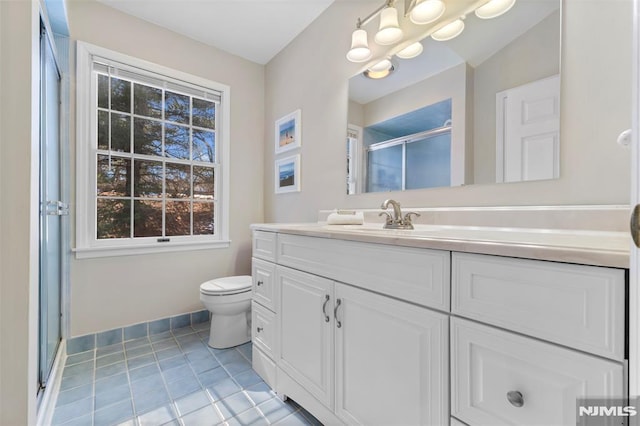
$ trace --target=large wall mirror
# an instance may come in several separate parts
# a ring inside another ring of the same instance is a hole
[[[347,190],[349,194],[475,184],[550,179],[559,177],[561,0],[517,0],[511,10],[496,19],[483,20],[470,13],[465,20],[465,31],[450,41],[436,41],[428,37],[421,41],[424,49],[421,55],[412,59],[393,59],[394,71],[384,79],[373,79],[360,74],[350,78],[347,139]]]

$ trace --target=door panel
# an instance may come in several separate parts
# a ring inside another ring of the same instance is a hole
[[[335,287],[336,303],[341,302],[336,317],[336,413],[349,425],[440,425],[447,424],[449,418],[448,401],[448,319],[447,315],[358,289],[336,282]]]
[[[334,364],[333,355],[334,351],[333,336],[333,282],[327,279],[280,266],[276,266],[277,312],[277,321],[280,338],[279,348],[276,352],[279,366],[295,380],[307,389],[320,401],[328,407],[333,407],[333,380]]]
[[[496,132],[498,140],[497,155],[497,182],[507,182],[559,178],[559,130],[560,122],[559,111],[560,83],[559,76],[554,76],[508,90],[497,94],[497,114],[498,120]]]
[[[41,388],[45,386],[54,360],[61,337],[60,323],[61,311],[61,216],[67,213],[65,205],[60,202],[60,146],[59,129],[60,77],[49,38],[43,28],[41,35],[41,59],[40,116],[40,201],[41,209],[40,232],[40,268],[39,323],[40,329],[39,354],[39,379]]]

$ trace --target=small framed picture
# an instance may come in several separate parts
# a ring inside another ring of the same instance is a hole
[[[301,146],[301,111],[299,109],[279,119],[275,123],[275,153],[277,154],[297,148]]]
[[[300,155],[296,155],[276,160],[275,163],[275,193],[300,192]]]

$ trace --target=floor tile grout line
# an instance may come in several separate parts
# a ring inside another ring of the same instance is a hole
[[[160,363],[155,350],[151,341],[150,336],[149,339],[152,352],[151,353],[153,357],[159,372],[164,388],[164,389],[169,397],[170,403],[177,415],[177,408],[174,401],[171,396],[167,383],[161,368]],[[134,421],[138,423],[138,418],[142,415],[146,413],[139,414],[135,406],[133,395],[133,387],[131,385],[132,403],[134,410]],[[179,345],[172,332],[170,337]],[[128,367],[127,369],[128,373],[129,371]]]
[[[94,367],[93,372],[92,391],[91,395],[92,399],[91,410],[90,414],[91,420],[91,425],[93,426],[95,424],[96,392],[96,387],[97,365],[97,346],[93,351],[94,355],[93,360]]]
[[[122,342],[123,350],[125,367],[125,371],[127,376],[127,380],[129,387],[129,393],[132,412],[134,425],[140,424],[137,419],[135,403],[133,395],[133,390],[132,381],[130,376],[130,372],[128,359],[125,342]]]
[[[184,352],[180,342],[176,340],[178,345],[180,349],[184,354],[187,360],[187,364],[189,368],[193,373],[197,381],[200,386],[200,390],[204,392],[206,397],[209,401],[210,405],[212,405],[214,409],[219,411],[216,406],[210,395],[206,390],[204,384],[200,380],[197,373],[193,368],[190,361],[189,361],[187,353]],[[206,348],[208,351],[220,365],[219,361],[211,351],[207,344]],[[199,338],[201,342],[202,340],[196,331],[195,333]],[[178,413],[180,419],[183,415]],[[203,407],[197,409],[190,412],[194,412]],[[186,415],[190,413],[185,413]]]
[[[202,390],[204,391],[207,398],[210,402],[210,404],[217,413],[219,418],[223,419],[222,422],[226,422],[222,413],[217,404],[218,401],[214,401],[204,385],[198,377],[198,375],[193,368],[190,361],[189,361],[187,353],[184,353],[182,346],[180,346],[180,342],[178,341],[179,346],[181,351],[187,356],[187,364],[192,372],[193,372]],[[206,349],[211,355],[221,368],[223,368],[229,377],[232,378],[228,371],[224,369],[223,365],[208,345],[196,331],[195,333],[198,337],[200,342],[204,343]],[[221,401],[227,397],[220,399]],[[183,417],[182,415],[179,417]]]
[[[198,337],[199,341],[203,343],[208,351],[233,382],[233,383],[237,385],[240,390],[224,397],[217,401],[213,401],[210,394],[205,391],[207,397],[222,420],[221,424],[222,424],[253,408],[257,408],[257,404],[255,402],[245,391],[245,389],[235,378],[211,349],[206,342],[204,342],[202,337],[196,331],[195,333]],[[241,393],[244,395],[252,405],[251,407],[227,419],[225,419],[218,405],[218,403],[232,396]],[[189,367],[195,374],[197,379],[197,374],[193,368],[187,357],[187,363]],[[234,348],[228,348],[237,352],[245,359],[244,355],[235,347]],[[202,382],[198,379],[202,389],[203,387]],[[182,345],[179,349],[183,350]],[[187,355],[186,351],[184,355]]]
[[[177,420],[181,422],[180,418],[182,417],[176,403],[176,398],[173,397],[169,389],[168,383],[160,366],[160,361],[157,356],[157,352],[152,343],[152,353],[158,368],[160,372],[160,376],[170,401],[169,402],[174,410],[176,416],[173,420]],[[171,337],[180,351],[183,357],[186,357],[187,353],[185,353],[177,338],[178,336],[175,335],[172,330],[169,330]],[[203,390],[203,385],[198,379],[196,374],[187,358],[186,363],[191,371],[194,373],[195,378],[200,386],[200,390]],[[139,415],[136,410],[136,419]],[[192,333],[187,333],[185,335],[194,334]],[[193,331],[193,327],[189,326]],[[213,401],[209,403],[213,405]],[[185,394],[180,397],[186,396]]]

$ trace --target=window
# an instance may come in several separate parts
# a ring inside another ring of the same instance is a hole
[[[82,257],[228,246],[227,158],[228,154],[228,87],[83,43],[78,42],[78,197],[78,239],[77,256]]]

